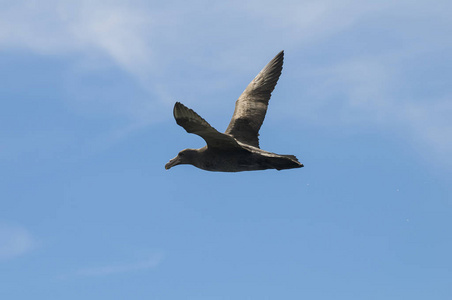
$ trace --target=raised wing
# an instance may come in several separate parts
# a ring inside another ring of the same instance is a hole
[[[219,132],[215,129],[206,121],[195,112],[191,109],[188,108],[179,102],[176,102],[173,112],[177,124],[184,128],[188,133],[193,133],[198,135],[202,137],[207,143],[208,147],[225,149],[234,148],[240,148],[240,147],[233,137],[223,133]]]
[[[225,133],[231,135],[239,141],[259,148],[258,133],[266,114],[269,100],[279,78],[282,70],[284,51],[281,51],[267,64],[246,88],[236,102],[235,110],[230,123]]]

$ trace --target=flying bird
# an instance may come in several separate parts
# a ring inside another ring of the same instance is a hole
[[[195,112],[179,102],[175,103],[173,112],[176,123],[182,127],[189,133],[197,134],[205,140],[207,145],[199,149],[186,149],[179,152],[177,156],[169,161],[165,166],[166,170],[181,164],[190,164],[207,171],[231,172],[272,169],[278,170],[304,167],[294,155],[281,155],[259,149],[259,130],[264,120],[271,94],[274,89],[281,74],[284,55],[284,51],[281,51],[264,67],[245,89],[236,102],[235,110],[229,125],[224,133],[219,132]]]

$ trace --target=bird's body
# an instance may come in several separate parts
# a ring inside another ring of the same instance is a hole
[[[182,126],[187,132],[196,134],[202,137],[207,143],[205,147],[198,149],[186,149],[182,151],[165,165],[166,170],[178,164],[191,164],[201,169],[209,171],[234,172],[271,169],[279,170],[304,167],[294,155],[281,155],[265,151],[259,148],[258,133],[264,119],[270,97],[273,90],[281,73],[283,60],[283,51],[281,51],[256,77],[248,86],[237,101],[233,117],[225,133],[221,133],[212,127],[202,118],[192,110],[177,102],[174,107],[174,116],[178,125]]]
[[[273,169],[281,170],[284,169],[297,168],[302,166],[293,155],[280,155],[262,150],[248,145],[242,144],[242,147],[235,150],[223,150],[211,149],[206,146],[199,149],[185,149],[186,153],[181,152],[182,154],[180,158],[175,157],[176,161],[171,160],[169,164],[174,163],[180,159],[189,161],[194,166],[207,171],[211,171],[234,172]]]

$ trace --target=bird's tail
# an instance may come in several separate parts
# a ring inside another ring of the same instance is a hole
[[[281,155],[288,158],[296,162],[300,162],[299,161],[295,155]]]
[[[298,161],[297,157],[293,155],[280,155],[285,158],[279,158],[279,159],[275,161],[276,165],[276,169],[281,170],[279,169],[284,169],[299,168],[304,167],[304,165]]]

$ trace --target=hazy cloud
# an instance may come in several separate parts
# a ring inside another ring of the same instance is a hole
[[[125,2],[101,0],[61,1],[51,0],[43,1],[17,0],[0,9],[0,47],[4,49],[27,49],[43,55],[77,55],[88,62],[86,69],[93,68],[106,59],[130,74],[155,97],[151,99],[132,99],[116,100],[111,106],[137,120],[137,124],[146,124],[164,108],[182,97],[189,103],[221,94],[243,80],[242,74],[255,74],[271,54],[259,50],[266,48],[278,51],[283,47],[291,57],[322,50],[329,63],[318,62],[301,71],[296,80],[305,82],[303,99],[311,99],[312,103],[297,103],[295,98],[285,101],[284,111],[300,112],[306,122],[374,122],[401,130],[408,130],[415,141],[425,143],[443,153],[451,153],[452,130],[446,114],[450,108],[438,109],[451,100],[450,85],[442,79],[443,92],[424,100],[414,92],[409,96],[401,96],[405,91],[401,87],[428,84],[424,82],[412,84],[409,79],[414,67],[422,63],[428,65],[432,57],[443,57],[445,62],[450,61],[452,41],[443,38],[449,35],[452,26],[448,12],[452,9],[450,1],[438,1],[433,5],[427,1],[381,1],[337,0],[305,1],[282,0],[278,2],[250,0],[213,3],[209,1],[150,3],[138,0]],[[354,52],[354,47],[361,43],[370,45],[361,52]],[[332,119],[328,107],[334,107],[335,115]],[[348,45],[341,50],[334,47]],[[193,69],[198,76],[190,76]],[[101,107],[110,107],[101,102]],[[303,107],[299,111],[292,107]]]
[[[124,69],[144,79],[149,73],[158,72],[158,76],[165,76],[165,69],[176,63],[181,64],[196,65],[199,69],[206,68],[215,70],[227,68],[236,70],[254,68],[254,63],[268,57],[268,53],[256,53],[256,45],[280,45],[274,49],[300,47],[345,30],[351,30],[355,25],[378,18],[385,21],[403,20],[436,18],[428,27],[441,22],[447,16],[439,7],[446,1],[440,1],[434,7],[428,2],[413,3],[409,1],[380,1],[376,2],[352,0],[340,1],[331,0],[313,1],[300,1],[286,0],[281,2],[252,0],[215,3],[208,1],[196,1],[188,3],[178,3],[177,7],[170,1],[164,4],[148,3],[144,1],[114,1],[100,0],[58,1],[16,0],[0,10],[0,47],[5,48],[26,48],[41,54],[81,53],[87,56],[98,54],[107,56]],[[410,34],[409,28],[401,26],[399,34]],[[429,37],[434,38],[436,32]]]
[[[88,56],[97,51],[107,55],[126,70],[133,71],[139,66],[146,67],[151,52],[144,37],[149,23],[149,16],[133,5],[123,3],[116,1],[58,1],[54,0],[40,1],[22,1],[18,0],[2,8],[0,15],[0,45],[4,48],[26,48],[41,54],[65,54],[80,52]]]
[[[440,160],[442,164],[448,163],[447,164],[452,165],[452,161],[451,157],[452,151],[452,123],[449,118],[452,114],[452,94],[448,98],[440,100],[432,101],[431,105],[407,104],[404,111],[405,117],[408,121],[408,126],[411,127],[413,135],[411,138],[417,142],[421,149],[427,149],[441,156],[434,156]]]
[[[394,53],[390,55],[374,55],[349,59],[328,67],[315,69],[309,72],[314,78],[310,81],[311,85],[304,91],[310,103],[301,103],[304,109],[298,110],[304,112],[304,119],[330,126],[366,123],[374,123],[385,129],[396,130],[408,137],[420,149],[440,154],[441,163],[446,162],[452,164],[451,156],[452,152],[452,124],[449,117],[452,112],[452,90],[432,88],[427,85],[432,81],[437,85],[446,84],[447,79],[441,76],[440,65],[437,73],[422,75],[422,80],[412,84],[409,71],[414,59],[419,63],[429,59],[418,54],[402,53]],[[416,91],[423,85],[425,89],[424,95],[417,95]],[[415,71],[421,73],[422,69]]]
[[[8,260],[22,255],[32,250],[36,246],[36,242],[29,232],[25,229],[21,227],[17,226],[13,226],[2,224],[0,224],[0,260]]]

